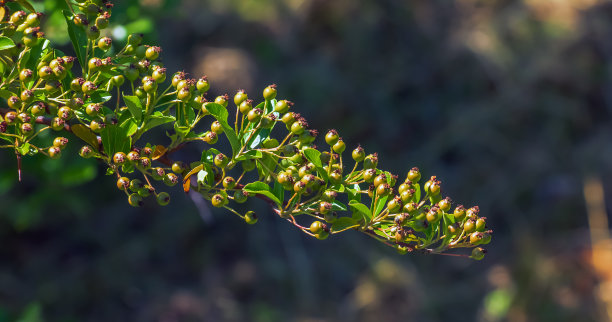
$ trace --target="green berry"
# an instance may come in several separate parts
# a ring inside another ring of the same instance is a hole
[[[69,140],[67,138],[63,137],[56,137],[53,142],[53,146],[57,147],[61,149],[64,149],[67,144]]]
[[[463,220],[466,216],[465,210],[463,206],[464,205],[460,205],[456,207],[453,213],[454,216],[456,221],[458,222],[463,221]]]
[[[289,101],[285,100],[280,100],[275,104],[274,111],[280,113],[280,114],[284,114],[288,112],[289,108],[293,103]]]
[[[228,157],[222,153],[220,153],[216,155],[214,159],[214,163],[217,167],[221,168],[225,168],[229,162],[230,161]]]
[[[223,133],[223,128],[220,122],[216,121],[214,121],[211,125],[211,131],[217,134],[219,134]]]
[[[207,80],[206,76],[204,76],[197,81],[196,86],[197,90],[203,93],[207,92],[209,90],[210,86],[209,82]]]
[[[328,132],[325,136],[325,140],[328,145],[332,146],[338,142],[339,138],[338,132],[335,130],[333,129],[329,131]]]
[[[253,225],[253,224],[257,223],[258,219],[256,214],[252,211],[248,211],[244,216],[244,218],[247,224]]]
[[[221,194],[216,194],[211,198],[211,202],[214,207],[221,207],[225,204],[226,200],[226,198]]]
[[[247,114],[247,118],[249,122],[257,124],[261,119],[263,112],[261,109],[257,108],[250,110]]]
[[[242,114],[248,114],[252,109],[252,101],[247,99],[247,100],[242,101],[239,106],[239,109]]]
[[[157,59],[162,50],[160,47],[156,46],[151,46],[146,49],[145,56],[149,61],[152,61]]]
[[[413,167],[408,173],[407,176],[407,180],[412,181],[410,182],[418,182],[420,180],[421,176],[419,169],[417,167]]]
[[[158,194],[157,195],[156,199],[158,203],[158,204],[162,206],[166,206],[170,201],[170,197],[168,193],[166,192],[162,192]]]
[[[324,225],[322,222],[318,221],[314,221],[310,226],[309,230],[314,234],[317,234],[323,231]]]
[[[242,190],[236,190],[234,194],[234,201],[238,203],[243,203],[247,201],[248,197],[248,193]]]
[[[129,188],[130,182],[129,178],[125,177],[120,177],[117,181],[116,185],[119,190],[125,190]]]
[[[84,158],[89,158],[93,156],[93,150],[88,146],[84,146],[80,149],[79,154],[80,156]]]
[[[477,247],[472,250],[472,252],[470,258],[477,260],[481,260],[484,258],[486,251],[486,250],[480,247]]]
[[[130,205],[134,207],[140,207],[143,205],[143,201],[141,196],[136,193],[133,193],[129,195],[128,200]]]
[[[242,102],[246,101],[248,98],[248,97],[244,90],[240,90],[235,94],[234,98],[234,102],[236,106],[240,106]]]
[[[50,158],[55,159],[59,158],[61,155],[61,149],[57,147],[53,146],[48,149],[48,153]]]
[[[179,180],[179,179],[177,175],[173,173],[168,173],[164,176],[163,181],[167,186],[173,186],[177,184]]]
[[[365,158],[365,153],[364,149],[360,146],[359,146],[353,150],[351,154],[352,157],[355,162],[360,162],[364,160]]]
[[[365,169],[374,169],[377,167],[378,163],[378,157],[377,153],[372,154],[368,155],[367,155],[364,160],[363,167]]]
[[[127,157],[125,153],[123,152],[118,152],[114,154],[113,159],[114,164],[118,165],[122,165],[123,164],[127,161]]]
[[[222,183],[224,188],[227,189],[232,189],[236,186],[236,182],[234,178],[229,176],[223,179],[223,183]]]
[[[275,98],[277,94],[276,85],[273,84],[266,87],[263,92],[263,96],[265,100],[271,100]]]

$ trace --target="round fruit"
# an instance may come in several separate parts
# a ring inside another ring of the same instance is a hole
[[[158,194],[157,195],[156,199],[158,203],[158,204],[162,206],[166,206],[170,201],[170,197],[168,193],[166,192],[162,192]]]
[[[244,216],[244,218],[247,224],[253,225],[253,224],[257,223],[258,219],[256,214],[252,211],[248,211]]]
[[[140,195],[136,193],[133,193],[129,195],[128,200],[130,205],[134,207],[140,207],[143,205],[143,201],[141,196]]]

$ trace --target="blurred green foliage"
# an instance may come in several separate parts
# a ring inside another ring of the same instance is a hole
[[[24,163],[25,182],[17,184],[13,155],[0,154],[0,257],[0,315],[8,320],[27,315],[29,304],[37,302],[46,321],[162,320],[291,321],[604,321],[597,308],[596,283],[587,261],[589,242],[581,183],[588,176],[599,176],[607,183],[612,176],[611,46],[611,4],[572,0],[549,3],[545,1],[395,1],[355,0],[181,1],[118,1],[113,14],[113,29],[147,33],[162,44],[164,61],[170,69],[209,74],[215,95],[245,86],[249,93],[259,93],[267,83],[278,83],[280,94],[291,99],[316,129],[337,128],[349,146],[359,144],[384,156],[384,167],[397,172],[415,165],[439,177],[451,196],[480,206],[496,236],[486,260],[477,263],[448,257],[400,256],[355,234],[320,242],[303,237],[266,212],[264,205],[250,204],[261,216],[256,227],[248,227],[232,217],[197,208],[188,196],[177,195],[172,210],[148,205],[140,211],[129,208],[109,177],[99,174],[93,179],[96,165],[68,156],[58,161],[31,159]],[[56,14],[47,15],[48,32],[59,43],[66,41]],[[182,157],[197,159],[197,150],[184,150]],[[44,1],[45,9],[57,10],[55,1]],[[230,73],[237,83],[222,80],[223,73]],[[237,61],[222,66],[234,52]]]

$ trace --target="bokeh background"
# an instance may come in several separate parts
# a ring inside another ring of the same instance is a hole
[[[209,75],[214,96],[243,88],[255,98],[267,84],[279,84],[279,96],[292,100],[314,129],[337,129],[351,148],[359,144],[381,156],[381,166],[401,175],[414,166],[442,180],[444,193],[466,206],[478,205],[495,233],[486,258],[480,262],[445,256],[401,255],[359,233],[348,233],[323,241],[312,240],[270,213],[261,202],[248,204],[260,214],[260,221],[252,228],[227,212],[209,208],[175,189],[171,206],[164,209],[150,203],[133,210],[98,164],[65,154],[59,162],[35,158],[24,161],[25,181],[17,184],[14,156],[0,151],[0,321],[304,321],[610,321],[612,258],[605,245],[609,234],[606,207],[612,197],[612,4],[606,0],[426,0],[406,1],[384,0],[117,0],[110,30],[119,45],[130,32],[144,32],[148,43],[161,43],[165,65],[172,71],[184,70],[196,77]],[[56,1],[48,0],[36,4],[47,11],[47,35],[67,52],[71,51]],[[181,151],[181,158],[197,160],[199,146]]]

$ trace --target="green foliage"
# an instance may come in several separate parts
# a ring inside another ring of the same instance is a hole
[[[166,78],[166,70],[158,59],[161,48],[142,44],[142,35],[132,33],[124,46],[115,48],[109,40],[100,38],[100,31],[106,27],[112,6],[110,2],[89,0],[81,4],[69,4],[63,14],[76,58],[68,56],[50,46],[38,26],[38,16],[25,0],[17,2],[30,13],[19,10],[15,3],[0,7],[0,56],[2,79],[0,90],[7,106],[0,108],[0,136],[5,142],[0,147],[14,151],[21,171],[21,159],[39,154],[55,159],[60,157],[65,146],[62,132],[70,131],[82,140],[81,157],[97,159],[108,167],[107,174],[118,176],[117,188],[125,193],[130,205],[138,207],[149,197],[163,206],[169,203],[169,195],[160,188],[181,183],[185,192],[194,191],[217,207],[223,207],[251,224],[257,223],[257,218],[251,210],[243,215],[231,207],[233,202],[241,203],[248,197],[259,198],[268,203],[273,212],[307,234],[320,239],[348,230],[359,231],[404,253],[408,252],[441,253],[451,249],[488,244],[491,233],[478,213],[478,207],[469,208],[462,217],[456,214],[464,209],[460,204],[452,213],[449,199],[440,197],[440,181],[434,176],[422,184],[420,170],[412,167],[404,180],[398,182],[398,176],[378,168],[377,154],[366,155],[361,146],[351,153],[352,159],[342,158],[347,146],[334,129],[326,135],[327,149],[314,146],[318,132],[309,128],[306,119],[289,110],[291,103],[277,100],[276,84],[263,89],[263,101],[254,107],[244,91],[238,91],[233,101],[226,95],[209,102],[205,96],[210,86],[205,76],[198,80],[189,78],[182,71]],[[173,153],[195,140],[208,143],[199,161],[174,167]],[[145,142],[141,138],[147,133],[169,122],[174,126],[164,126],[171,143]],[[222,136],[232,149],[226,154],[214,147]],[[484,250],[476,247],[470,258],[482,259]],[[210,130],[201,132],[201,124],[211,120]],[[230,100],[236,105],[236,112],[230,116]],[[60,140],[41,135],[53,131]],[[74,175],[90,178],[92,170]]]

